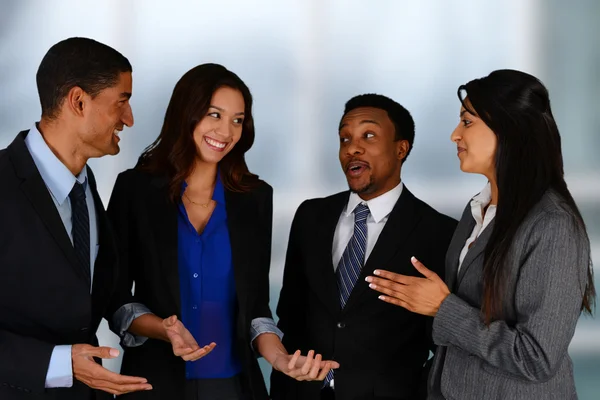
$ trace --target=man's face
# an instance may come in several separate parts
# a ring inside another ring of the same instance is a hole
[[[116,155],[119,151],[119,134],[125,126],[131,127],[134,123],[132,111],[129,101],[132,93],[132,72],[124,72],[120,74],[118,82],[114,85],[103,90],[93,98],[86,94],[86,104],[85,121],[80,134],[81,141],[89,157],[101,157],[105,155]]]
[[[410,144],[405,140],[395,140],[395,128],[386,111],[381,109],[370,107],[362,107],[352,110],[343,116],[339,131],[340,142],[339,157],[342,169],[345,174],[350,190],[357,193],[365,200],[369,200],[389,191],[399,184],[402,160],[406,155]]]

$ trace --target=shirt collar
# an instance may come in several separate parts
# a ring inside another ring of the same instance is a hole
[[[83,184],[85,191],[87,182],[87,166],[85,166],[76,178],[71,172],[58,158],[52,151],[37,128],[37,124],[34,124],[25,138],[25,143],[42,178],[48,189],[59,205],[62,205],[68,196],[76,182]]]
[[[474,197],[473,198],[471,202],[473,204],[480,205],[478,206],[484,207],[488,206],[491,201],[491,184],[488,182],[482,191]]]
[[[352,215],[357,205],[362,203],[368,205],[370,212],[370,214],[375,222],[378,223],[390,214],[398,200],[403,190],[403,183],[401,182],[391,190],[373,199],[366,201],[360,198],[360,197],[356,192],[351,192],[344,214],[348,217]]]

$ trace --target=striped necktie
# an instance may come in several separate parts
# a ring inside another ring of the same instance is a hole
[[[367,218],[370,212],[368,206],[364,204],[359,204],[354,210],[355,221],[354,226],[354,233],[347,246],[338,265],[336,272],[339,293],[339,297],[341,308],[344,308],[360,274],[365,260],[365,255],[367,240]]]
[[[342,309],[344,308],[361,272],[365,259],[365,255],[367,240],[367,218],[370,212],[368,206],[364,204],[359,204],[354,210],[355,221],[354,226],[354,233],[347,246],[338,265],[336,275],[338,286],[340,305]],[[327,386],[334,377],[334,371],[330,370],[325,379],[323,387]]]

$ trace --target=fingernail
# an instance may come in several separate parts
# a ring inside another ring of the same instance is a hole
[[[152,390],[153,388],[154,387],[150,386],[145,389],[146,390]]]
[[[111,348],[109,352],[110,356],[114,357],[118,357],[119,355],[119,351],[117,349]]]
[[[375,289],[376,287],[376,285],[371,283],[369,286],[370,288]]]
[[[376,275],[380,275],[381,274],[379,270],[375,270],[374,273]]]
[[[416,257],[412,256],[411,259],[412,262],[416,262],[417,261]]]
[[[372,282],[373,278],[372,280],[372,277],[367,277],[366,276],[365,281],[370,282]]]
[[[383,300],[385,300],[385,297],[383,296],[379,296],[378,299]]]

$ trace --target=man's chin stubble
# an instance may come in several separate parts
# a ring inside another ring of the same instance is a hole
[[[349,188],[351,192],[358,194],[370,193],[373,189],[373,182],[371,179],[370,182],[358,188],[353,188],[353,187],[349,185]]]

